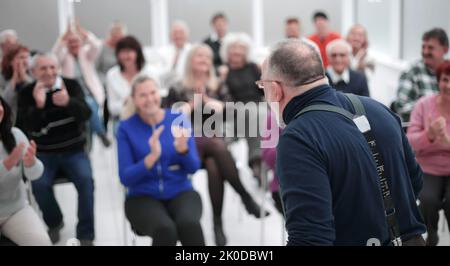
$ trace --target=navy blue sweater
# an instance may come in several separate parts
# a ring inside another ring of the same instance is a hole
[[[174,138],[171,132],[171,126],[176,122],[182,121],[184,127],[190,127],[190,122],[184,115],[178,114],[171,114],[170,109],[166,109],[166,113],[163,121],[159,124],[153,127],[147,124],[136,114],[130,118],[121,122],[117,133],[119,170],[119,174],[122,184],[128,188],[128,196],[136,196],[147,195],[159,200],[171,199],[179,193],[193,189],[191,182],[188,178],[188,174],[194,174],[200,167],[200,162],[193,136],[188,140],[189,151],[186,155],[179,154],[175,149],[174,144]],[[162,151],[161,156],[152,169],[148,170],[145,165],[144,159],[150,152],[148,141],[155,129],[162,125],[166,126],[165,127],[160,137]]]
[[[355,112],[343,94],[333,89],[327,84],[311,90],[293,99],[287,106],[283,114],[284,120],[288,125],[281,136],[277,150],[277,173],[280,179],[281,194],[285,209],[286,225],[289,236],[289,245],[366,245],[369,239],[376,238],[383,244],[388,244],[389,238],[380,187],[375,165],[367,142],[354,124],[342,115],[328,112],[308,112],[294,120],[294,116],[302,109],[313,104],[330,104]],[[366,97],[361,97],[364,106],[380,151],[385,162],[385,170],[396,207],[400,230],[403,240],[409,240],[412,236],[425,233],[425,227],[415,201],[422,187],[422,172],[401,127],[398,117],[381,104]]]

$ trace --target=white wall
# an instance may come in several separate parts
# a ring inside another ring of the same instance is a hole
[[[242,31],[252,35],[252,19],[251,15],[252,5],[252,0],[221,0],[217,1],[205,0],[168,0],[169,22],[170,23],[178,19],[184,20],[189,26],[191,31],[190,38],[191,42],[196,42],[203,41],[211,31],[210,21],[212,16],[219,11],[224,12],[229,21],[229,31]]]
[[[0,31],[11,28],[17,31],[21,42],[28,46],[31,49],[36,49],[45,52],[51,49],[58,35],[58,9],[57,0],[41,0],[37,1],[23,0],[0,0]]]
[[[400,58],[400,39],[401,15],[400,17],[401,0],[381,0],[377,1],[371,0],[355,0],[356,8],[356,22],[362,25],[368,29],[370,47],[375,50],[395,58]]]
[[[421,57],[421,40],[423,33],[435,27],[440,27],[446,30],[448,35],[450,32],[450,1],[446,0],[406,0],[404,3],[404,26],[403,39],[404,37],[403,46],[403,58],[409,60]]]
[[[263,0],[263,8],[265,24],[264,25],[265,33],[264,31],[266,45],[271,45],[284,38],[284,25],[286,17],[294,16],[299,18],[302,23],[302,32],[305,37],[315,32],[314,29],[312,18],[315,11],[320,10],[325,11],[329,17],[331,26],[334,31],[340,32],[341,28],[342,12],[341,8],[342,0],[317,0],[313,1],[307,0]]]
[[[142,45],[151,45],[151,23],[150,16],[151,8],[149,0],[84,0],[78,3],[75,1],[74,6],[75,13],[83,27],[92,31],[93,33],[102,38],[106,35],[112,22],[118,20],[122,21],[127,25],[129,33],[138,38]]]

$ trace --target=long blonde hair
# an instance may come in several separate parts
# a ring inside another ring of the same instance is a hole
[[[193,70],[192,65],[192,59],[199,49],[204,49],[208,51],[211,62],[211,65],[209,73],[209,78],[206,84],[205,84],[208,89],[215,91],[218,87],[218,81],[215,72],[214,66],[212,62],[213,58],[213,51],[208,45],[200,43],[202,44],[195,44],[190,50],[187,56],[182,83],[183,87],[188,88],[194,88],[195,82]]]

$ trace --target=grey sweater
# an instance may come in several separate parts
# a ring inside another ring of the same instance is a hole
[[[8,171],[4,165],[4,161],[9,155],[0,139],[0,218],[6,218],[20,210],[25,206],[27,199],[26,189],[22,178],[23,174],[22,167],[22,161],[16,166],[12,168]],[[25,176],[30,180],[35,180],[41,177],[44,167],[41,161],[36,158],[36,163],[30,168],[24,168]],[[23,152],[24,155],[28,146],[29,142],[23,132],[16,128],[11,128],[17,144],[22,142],[26,144],[26,147]]]

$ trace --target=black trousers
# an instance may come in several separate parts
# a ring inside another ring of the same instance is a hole
[[[426,226],[429,233],[436,233],[438,229],[439,213],[440,210],[443,209],[450,229],[450,176],[435,176],[425,173],[423,179],[423,188],[421,193],[419,197],[420,201],[420,208],[425,221]]]
[[[130,197],[125,200],[125,213],[133,229],[139,234],[149,236],[153,239],[153,246],[175,246],[179,239],[184,246],[204,246],[205,243],[200,221],[202,213],[202,204],[201,199],[198,193],[194,191],[188,191],[178,194],[175,198],[168,200],[157,200],[147,196]]]

